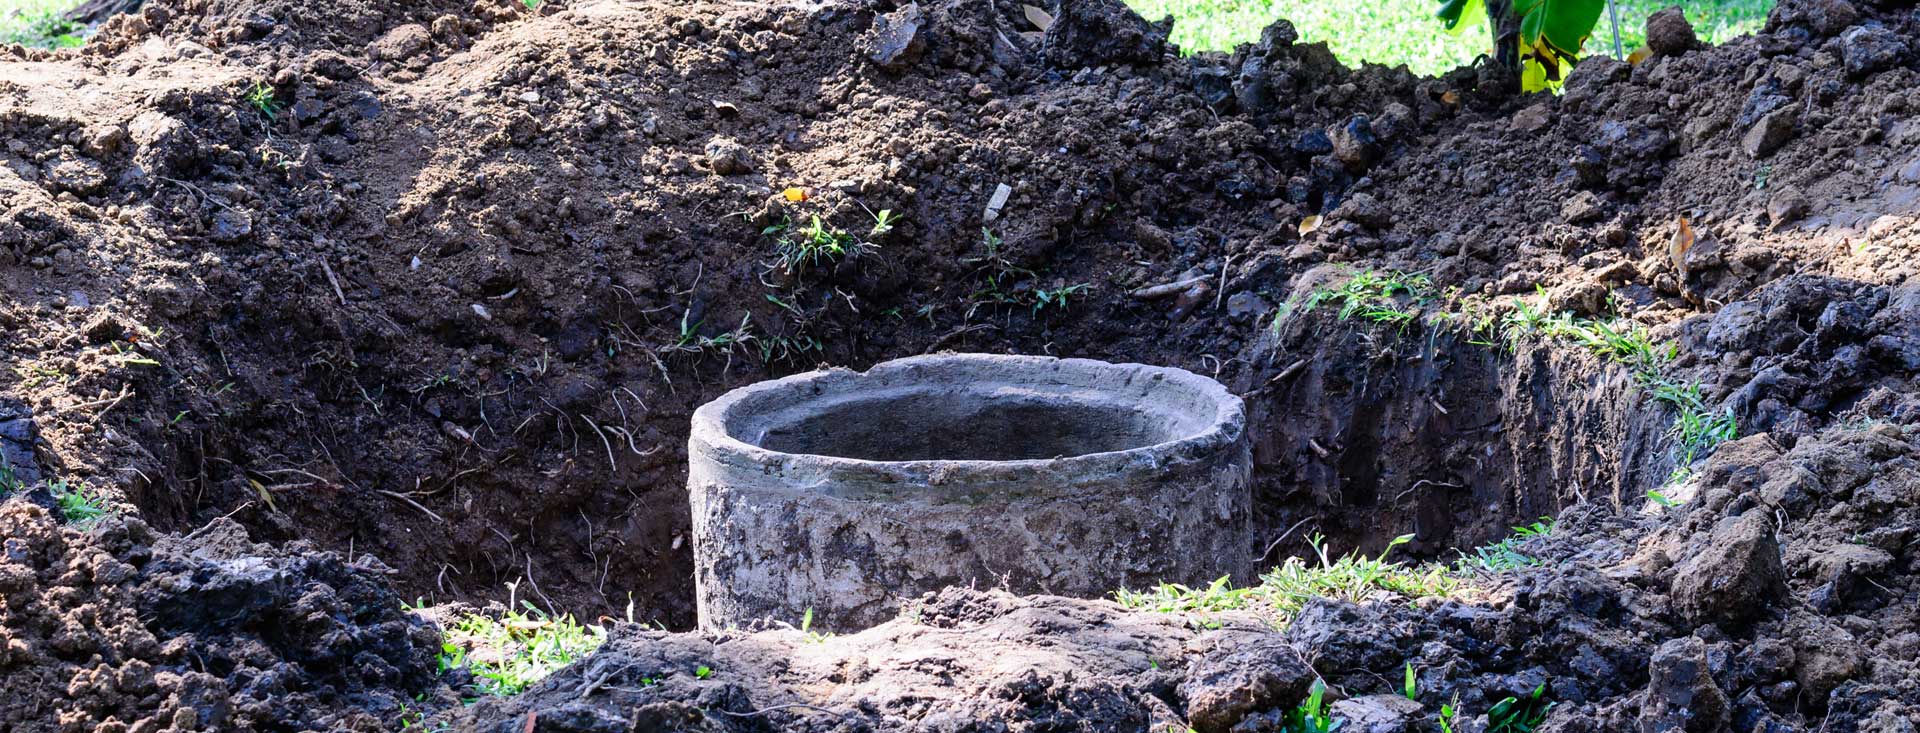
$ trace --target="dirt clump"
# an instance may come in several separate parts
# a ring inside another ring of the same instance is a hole
[[[107,518],[84,531],[68,528],[33,503],[9,502],[0,508],[0,533],[8,539],[0,567],[0,627],[8,641],[0,666],[13,691],[0,708],[0,723],[16,731],[100,730],[384,730],[404,706],[436,689],[437,634],[431,626],[403,610],[383,580],[384,566],[364,555],[356,563],[302,546],[270,547],[250,543],[240,526],[225,521],[189,535],[159,535],[138,519]]]

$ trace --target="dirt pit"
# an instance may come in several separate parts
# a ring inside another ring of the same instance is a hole
[[[1559,95],[1520,96],[1480,68],[1426,78],[1387,68],[1347,69],[1282,22],[1233,54],[1177,55],[1159,26],[1099,0],[1054,4],[1043,32],[1017,2],[835,2],[819,5],[449,2],[150,0],[74,52],[4,51],[0,75],[0,439],[10,464],[0,585],[1,727],[20,730],[391,730],[424,718],[462,730],[1272,729],[1318,678],[1352,730],[1437,730],[1441,704],[1464,711],[1453,730],[1485,730],[1505,697],[1551,699],[1542,730],[1904,730],[1920,698],[1918,413],[1920,233],[1920,20],[1901,2],[1782,2],[1761,34],[1708,48],[1663,27],[1663,49],[1638,63],[1585,58]],[[1249,564],[1306,572],[1351,552],[1411,561],[1468,559],[1451,591],[1249,592],[1259,604],[1131,603],[955,588],[904,602],[896,618],[859,634],[698,632],[687,446],[692,411],[733,388],[831,365],[856,369],[942,350],[1072,357],[1173,366],[1216,380],[1244,400],[1252,463]],[[517,697],[460,705],[469,681],[437,672],[435,629],[408,605],[504,602],[508,595],[609,626],[608,645]],[[1555,520],[1544,537],[1509,536],[1544,515]]]

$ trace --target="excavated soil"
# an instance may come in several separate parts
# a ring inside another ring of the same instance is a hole
[[[0,50],[0,450],[25,487],[0,505],[0,728],[25,731],[392,730],[423,709],[454,730],[1267,730],[1322,677],[1352,731],[1431,730],[1442,702],[1470,711],[1550,683],[1550,731],[1912,731],[1920,712],[1920,130],[1920,13],[1901,0],[1786,0],[1761,34],[1706,48],[1666,15],[1647,61],[1583,60],[1560,95],[1516,96],[1485,69],[1424,78],[1380,66],[1349,70],[1281,22],[1235,53],[1180,57],[1154,25],[1107,0],[1065,0],[1042,33],[1015,2],[842,0],[816,4],[477,1],[150,0],[75,51]],[[1547,514],[1557,529],[1524,545],[1542,564],[1491,578],[1471,600],[1315,602],[1283,631],[1254,619],[1129,612],[1112,603],[958,588],[926,597],[881,628],[822,640],[791,630],[675,634],[693,625],[684,446],[690,411],[729,388],[826,364],[855,367],[937,350],[1046,354],[1177,366],[1217,378],[1248,400],[1261,562],[1307,553],[1306,533],[1326,533],[1334,551],[1376,551],[1407,532],[1413,557],[1444,558]],[[1677,350],[1670,370],[1737,418],[1739,433],[1674,486],[1673,411],[1646,396],[1625,368],[1550,339],[1492,348],[1438,318],[1378,326],[1287,305],[1361,267],[1418,271],[1451,295],[1635,319]],[[520,696],[467,705],[435,666],[436,630],[401,604],[500,600],[511,582],[546,608],[620,619],[606,648]],[[872,245],[850,256],[781,263],[778,240],[815,221]],[[43,477],[100,492],[117,514],[85,526],[62,525]],[[1407,663],[1420,670],[1418,701],[1393,697]],[[1683,216],[1698,239],[1677,253],[1669,244]]]

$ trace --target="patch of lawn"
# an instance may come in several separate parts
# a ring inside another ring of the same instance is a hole
[[[1186,52],[1232,49],[1235,44],[1257,42],[1261,30],[1277,18],[1288,18],[1299,32],[1303,42],[1325,41],[1340,60],[1353,67],[1367,61],[1390,66],[1405,64],[1416,73],[1434,75],[1468,63],[1491,48],[1484,22],[1455,34],[1446,32],[1433,14],[1439,4],[1434,0],[1350,0],[1346,2],[1303,0],[1126,0],[1131,7],[1150,20],[1172,14],[1176,20],[1172,40]],[[1642,45],[1644,20],[1652,13],[1667,6],[1682,5],[1700,37],[1715,44],[1760,29],[1773,0],[1621,0],[1619,7],[1621,42],[1627,52]],[[1588,53],[1612,53],[1612,30],[1605,14],[1587,46]]]

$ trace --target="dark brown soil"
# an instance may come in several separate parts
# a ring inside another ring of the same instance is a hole
[[[451,694],[431,672],[432,634],[399,610],[398,598],[484,602],[517,580],[551,608],[693,625],[683,442],[690,410],[729,387],[827,364],[855,367],[939,349],[1081,356],[1172,365],[1215,376],[1249,399],[1265,562],[1304,552],[1305,531],[1327,532],[1339,553],[1412,531],[1421,557],[1497,539],[1508,524],[1551,513],[1563,528],[1533,549],[1547,564],[1501,578],[1485,603],[1317,605],[1284,633],[1249,625],[1234,642],[1099,603],[952,591],[889,628],[821,646],[783,635],[699,637],[622,629],[608,650],[523,697],[461,712],[460,727],[536,730],[717,729],[1137,729],[1157,721],[1221,730],[1282,705],[1313,672],[1356,701],[1390,690],[1407,661],[1423,670],[1419,731],[1454,693],[1470,711],[1552,679],[1555,730],[1907,730],[1920,711],[1915,376],[1920,367],[1920,23],[1909,2],[1786,1],[1762,34],[1708,49],[1674,41],[1647,62],[1582,61],[1563,96],[1513,97],[1473,68],[1432,80],[1377,66],[1351,71],[1280,23],[1233,55],[1176,56],[1157,27],[1104,0],[1070,0],[1042,34],[1010,0],[806,5],[456,2],[151,0],[76,52],[3,51],[0,80],[0,447],[17,468],[105,492],[124,516],[85,532],[56,527],[44,487],[7,501],[0,595],[2,726],[23,730],[393,728],[402,703],[437,706]],[[1555,311],[1630,316],[1679,346],[1675,369],[1739,419],[1740,432],[1679,488],[1686,505],[1660,512],[1644,500],[1677,467],[1668,411],[1636,389],[1626,370],[1548,341],[1492,350],[1426,321],[1404,329],[1275,311],[1349,266],[1416,269],[1462,297],[1532,295]],[[816,218],[878,248],[801,267],[778,262],[778,227]],[[701,655],[725,660],[715,678],[635,688],[617,674],[649,675]],[[1667,245],[1681,216],[1700,237],[1677,261]],[[1085,283],[1062,308],[1036,296]],[[899,217],[891,232],[868,233],[882,209]],[[1140,298],[1139,288],[1176,282],[1174,295]]]

